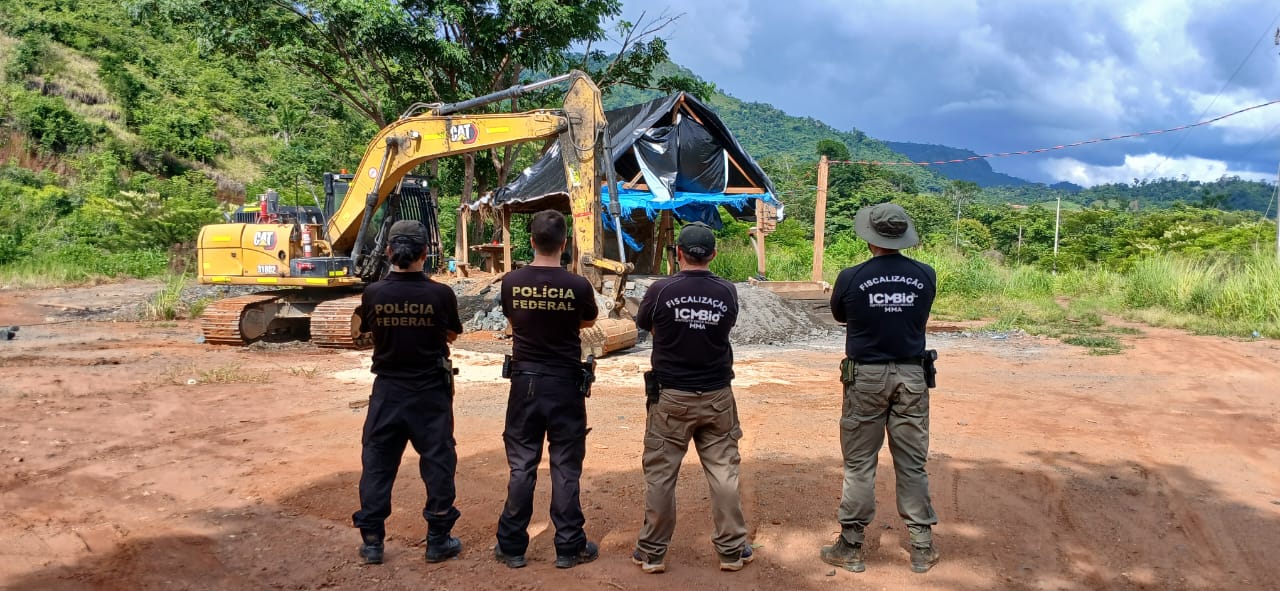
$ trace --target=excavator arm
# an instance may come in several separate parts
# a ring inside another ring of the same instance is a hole
[[[368,146],[343,202],[327,223],[326,238],[334,253],[349,253],[358,265],[365,253],[360,252],[373,214],[380,208],[402,178],[420,164],[436,158],[462,154],[539,139],[558,138],[565,168],[577,253],[582,253],[575,268],[599,291],[603,285],[602,272],[624,276],[632,269],[628,264],[603,258],[599,188],[599,166],[605,142],[601,141],[606,125],[600,91],[587,75],[575,71],[570,74],[449,105],[436,106],[426,115],[404,117],[381,130]],[[456,115],[457,111],[511,98],[529,90],[569,79],[571,84],[562,109],[509,114]],[[612,165],[607,166],[612,187]]]

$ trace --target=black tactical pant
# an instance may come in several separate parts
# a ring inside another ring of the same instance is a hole
[[[575,555],[585,547],[584,516],[581,508],[579,483],[585,454],[586,416],[585,399],[579,390],[579,379],[562,370],[558,375],[539,375],[518,371],[513,374],[503,437],[510,471],[507,501],[498,523],[497,538],[500,550],[506,555],[523,555],[527,550],[529,539],[527,528],[533,512],[533,500],[538,466],[541,460],[544,440],[548,443],[552,484],[550,516],[556,530],[554,541],[557,555]]]
[[[380,540],[385,536],[384,522],[391,512],[392,489],[407,442],[411,442],[419,456],[419,471],[428,493],[423,515],[428,524],[428,541],[438,544],[446,540],[460,513],[453,505],[456,496],[454,480],[457,459],[453,434],[452,387],[448,376],[441,372],[437,375],[425,380],[407,380],[377,377],[373,386],[362,438],[362,473],[359,484],[361,509],[353,514],[354,525],[367,537],[375,537]]]

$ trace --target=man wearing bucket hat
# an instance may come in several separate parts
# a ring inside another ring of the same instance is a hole
[[[874,485],[878,455],[887,432],[896,478],[897,508],[910,533],[912,571],[926,573],[939,559],[930,530],[938,520],[931,505],[926,468],[929,433],[929,400],[926,373],[925,327],[936,292],[936,273],[930,266],[902,255],[899,251],[916,245],[920,241],[913,223],[903,208],[891,202],[862,208],[855,216],[855,233],[867,242],[873,258],[839,273],[830,301],[834,319],[847,324],[846,357],[841,366],[844,394],[840,427],[845,476],[838,516],[842,530],[834,544],[821,548],[822,561],[857,573],[865,570],[863,551],[864,531],[876,514]]]

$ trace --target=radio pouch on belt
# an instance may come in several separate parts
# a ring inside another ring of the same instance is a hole
[[[582,371],[582,375],[580,383],[580,392],[586,397],[590,397],[592,385],[595,379],[595,370],[596,364],[594,355],[588,355],[585,361],[581,362]]]
[[[645,394],[646,398],[646,410],[658,402],[660,394],[660,386],[653,371],[651,370],[643,373]]]
[[[927,388],[936,388],[936,376],[937,372],[935,363],[938,357],[937,350],[926,350],[922,362],[925,373],[926,383]]]
[[[841,361],[840,368],[842,383],[847,384],[853,383],[856,375],[856,361],[846,358]]]
[[[512,356],[509,354],[505,354],[501,369],[501,377],[505,379],[510,379],[512,374]]]
[[[439,366],[444,371],[452,391],[455,387],[455,376],[459,374],[459,370],[453,367],[451,359],[444,357],[439,357]]]

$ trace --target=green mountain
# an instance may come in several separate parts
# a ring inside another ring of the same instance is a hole
[[[885,161],[904,161],[907,157],[859,130],[840,131],[816,118],[793,116],[769,104],[741,100],[717,90],[706,102],[713,108],[747,151],[758,160],[767,157],[791,157],[800,162],[816,161],[817,142],[824,139],[836,140],[848,147],[852,160]],[[651,100],[663,95],[660,91],[638,89],[631,87],[609,88],[605,107],[610,109]],[[946,185],[949,179],[923,167],[907,166],[900,169],[913,179],[920,190],[941,191]],[[696,73],[669,62],[655,69],[655,77],[678,74],[700,79]]]
[[[961,162],[930,166],[931,170],[949,179],[973,182],[981,187],[1004,186],[1019,186],[1032,184],[1030,181],[994,171],[987,160],[983,159],[966,160],[979,155],[970,150],[940,145],[887,141],[883,144],[893,150],[908,156],[911,160],[919,162],[931,162],[957,160],[965,160]]]

